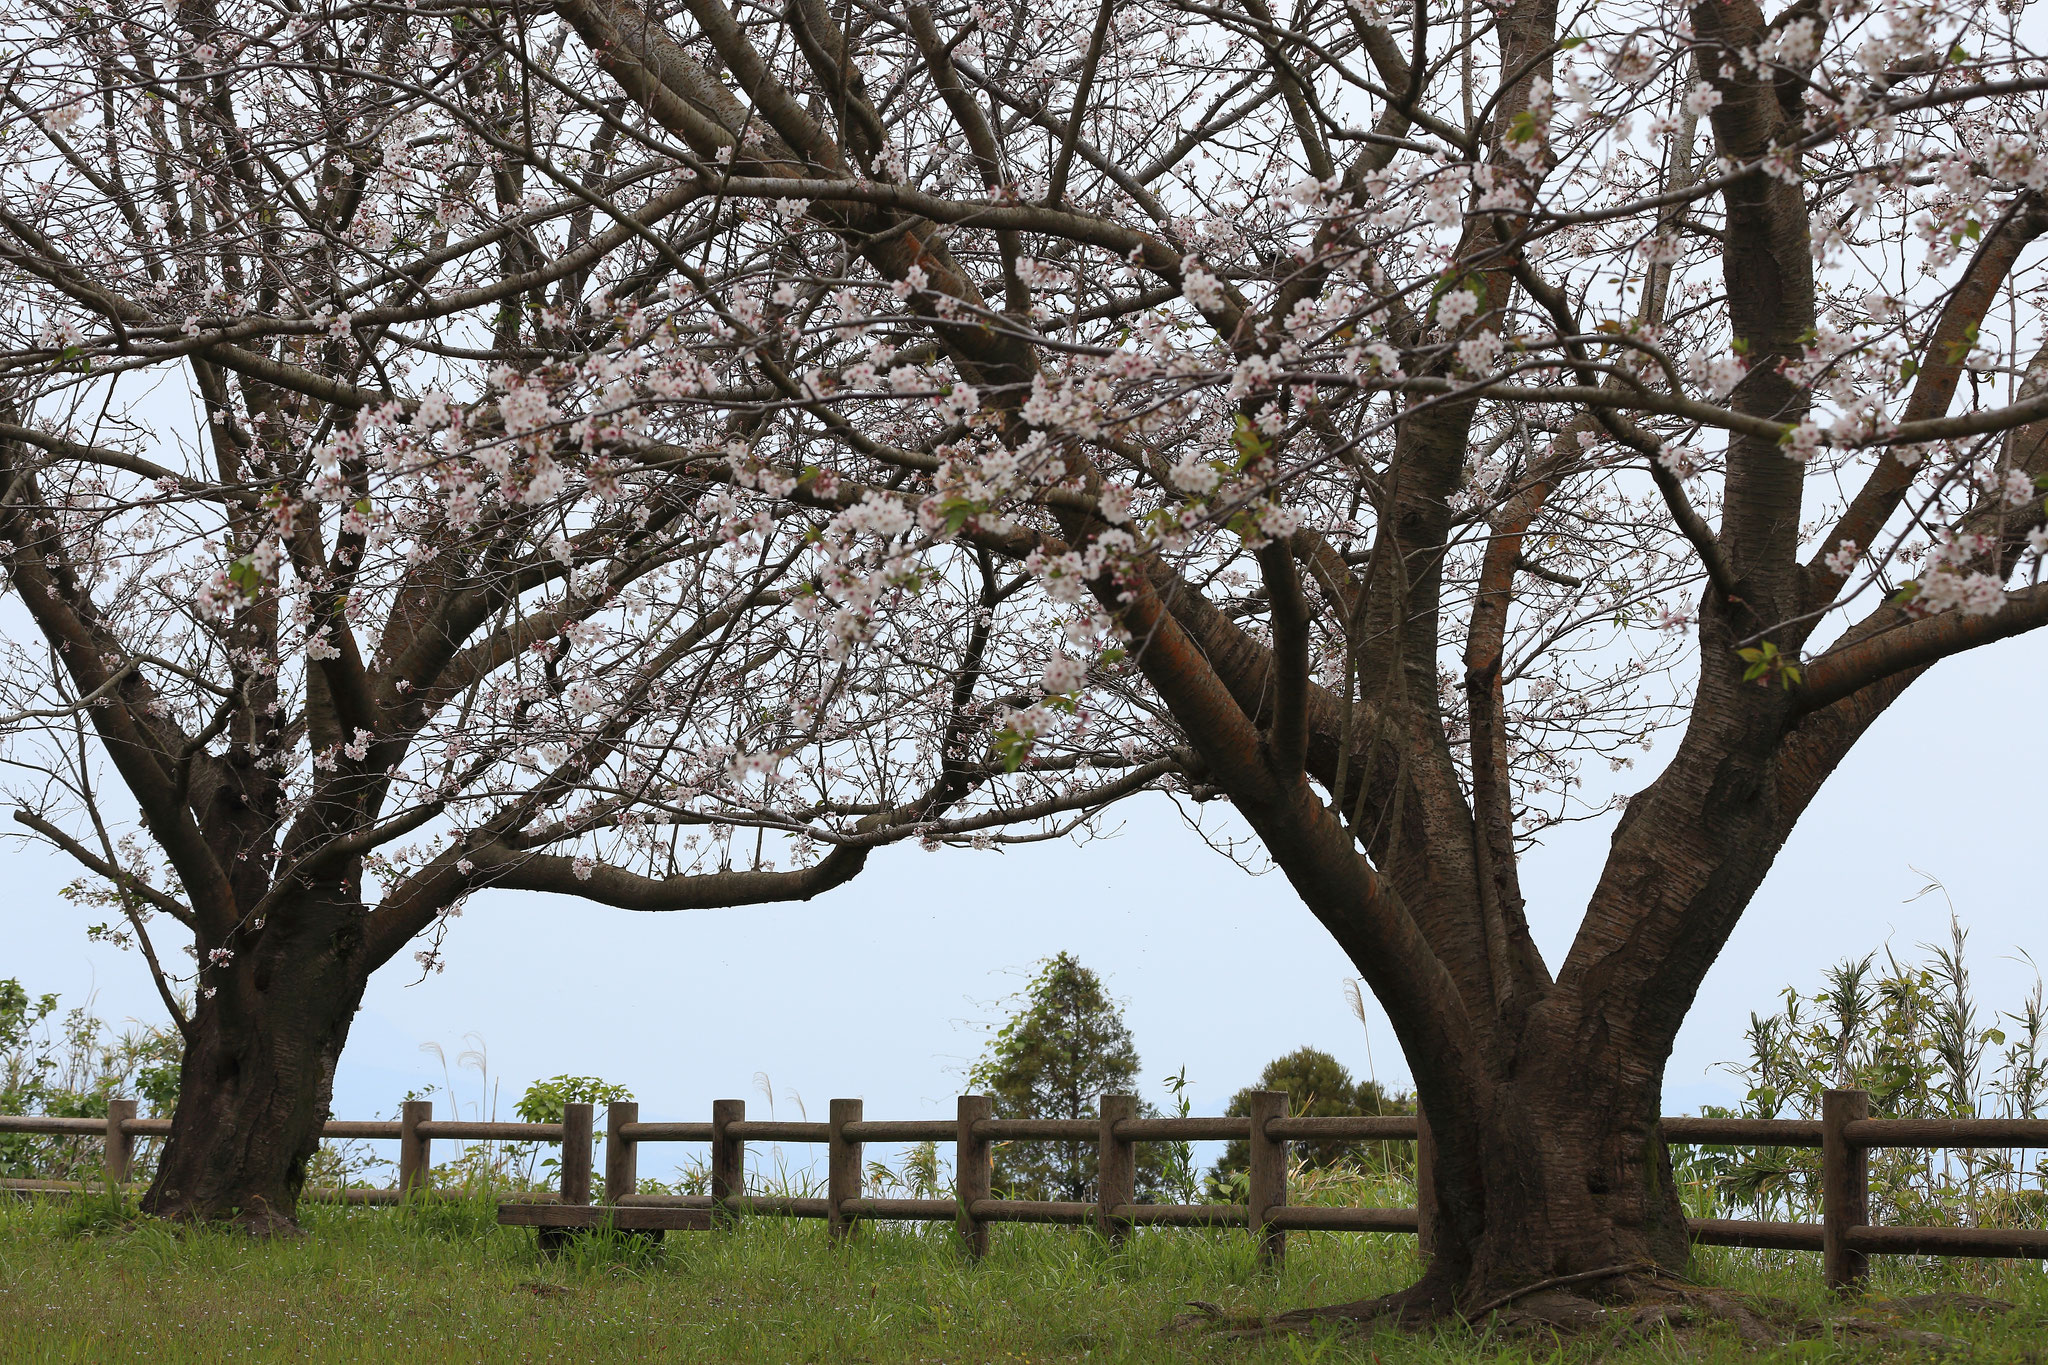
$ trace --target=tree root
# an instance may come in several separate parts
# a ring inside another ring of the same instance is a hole
[[[1395,1293],[1369,1299],[1266,1316],[1195,1300],[1166,1330],[1194,1329],[1237,1338],[1331,1331],[1349,1334],[1382,1329],[1413,1331],[1457,1319],[1491,1338],[1549,1337],[1553,1340],[1607,1336],[1592,1365],[1631,1341],[1664,1331],[1686,1337],[1722,1327],[1753,1348],[1772,1348],[1833,1335],[1862,1343],[1892,1345],[1922,1352],[1953,1353],[1968,1348],[1962,1340],[1885,1319],[1939,1312],[2001,1313],[2014,1305],[1970,1294],[1929,1294],[1867,1304],[1853,1311],[1819,1317],[1805,1314],[1791,1302],[1766,1296],[1692,1285],[1668,1270],[1648,1263],[1632,1263],[1540,1281],[1488,1299],[1475,1309],[1457,1312],[1444,1288],[1427,1280]],[[1597,1300],[1573,1288],[1599,1283],[1604,1291]]]
[[[1292,1310],[1272,1320],[1272,1326],[1283,1331],[1314,1331],[1332,1323],[1346,1329],[1359,1329],[1368,1325],[1389,1326],[1402,1330],[1413,1330],[1430,1325],[1447,1317],[1451,1296],[1443,1287],[1426,1279],[1409,1288],[1373,1298],[1320,1307]]]
[[[255,1209],[238,1211],[231,1223],[238,1231],[256,1239],[297,1239],[307,1235],[294,1217],[264,1204]]]
[[[193,1203],[182,1201],[154,1208],[145,1207],[143,1213],[171,1224],[197,1228],[210,1226],[231,1229],[258,1240],[302,1238],[307,1235],[293,1216],[277,1209],[259,1196],[251,1206],[229,1210],[207,1210]]]
[[[1945,1312],[1995,1315],[2015,1311],[2016,1305],[2006,1301],[1961,1291],[1940,1291],[1865,1302],[1862,1307],[1868,1311],[1900,1316],[1930,1315]]]
[[[1486,1330],[1506,1336],[1540,1335],[1565,1338],[1600,1331],[1613,1333],[1594,1361],[1629,1341],[1664,1330],[1683,1336],[1723,1327],[1752,1348],[1766,1349],[1832,1336],[1938,1353],[1966,1350],[1966,1343],[1941,1333],[1911,1328],[1858,1312],[1817,1316],[1805,1315],[1791,1302],[1766,1296],[1678,1284],[1637,1285],[1635,1306],[1599,1304],[1584,1298],[1548,1290],[1523,1300],[1515,1309],[1493,1313]],[[1924,1311],[1908,1305],[1906,1312]]]
[[[1426,1279],[1411,1287],[1385,1295],[1341,1304],[1294,1310],[1272,1317],[1249,1312],[1233,1312],[1206,1301],[1188,1301],[1194,1312],[1178,1314],[1167,1326],[1167,1332],[1194,1328],[1231,1337],[1250,1337],[1322,1331],[1334,1326],[1344,1331],[1359,1330],[1368,1326],[1387,1325],[1403,1330],[1415,1330],[1444,1318],[1448,1295]]]
[[[1638,1272],[1656,1273],[1659,1268],[1650,1262],[1638,1261],[1573,1274],[1550,1277],[1499,1296],[1478,1307],[1464,1312],[1466,1318],[1477,1319],[1514,1301],[1541,1291],[1582,1283],[1612,1279]]]

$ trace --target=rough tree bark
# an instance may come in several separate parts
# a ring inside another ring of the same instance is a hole
[[[234,1222],[261,1235],[295,1228],[295,1208],[329,1113],[334,1074],[373,967],[365,934],[366,906],[342,887],[328,885],[271,910],[272,932],[234,963],[228,981],[197,1003],[188,1022],[179,1097],[162,1159],[141,1204],[147,1213],[179,1219]]]

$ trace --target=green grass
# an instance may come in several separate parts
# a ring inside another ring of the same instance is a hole
[[[551,1261],[538,1257],[530,1232],[495,1227],[489,1206],[449,1205],[414,1211],[307,1209],[308,1238],[263,1244],[232,1234],[122,1223],[59,1203],[0,1201],[0,1362],[130,1361],[672,1361],[1225,1362],[1522,1360],[1594,1362],[1604,1341],[1502,1343],[1464,1327],[1417,1336],[1241,1340],[1167,1326],[1191,1298],[1254,1313],[1356,1297],[1407,1283],[1418,1268],[1406,1239],[1296,1234],[1282,1274],[1259,1273],[1246,1234],[1175,1231],[1144,1233],[1119,1251],[1075,1229],[1001,1227],[987,1262],[970,1266],[953,1251],[947,1229],[868,1228],[852,1246],[830,1247],[818,1222],[752,1219],[732,1234],[672,1233],[665,1244],[588,1242]],[[1957,1262],[1933,1269],[1880,1269],[1875,1296],[1954,1288],[2006,1298],[2021,1307],[2001,1320],[1941,1313],[1908,1319],[1909,1326],[1966,1339],[1970,1361],[2040,1361],[2048,1332],[2048,1280],[2037,1267]],[[1791,1299],[1811,1314],[1826,1308],[1813,1258],[1703,1252],[1696,1278]],[[1712,1328],[1682,1340],[1666,1336],[1621,1344],[1601,1363],[1758,1359],[1731,1333]],[[1907,1358],[1908,1350],[1833,1335],[1766,1354],[1812,1361]]]

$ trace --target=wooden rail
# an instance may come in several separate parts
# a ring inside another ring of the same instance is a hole
[[[562,1147],[558,1193],[507,1206],[505,1221],[539,1226],[544,1234],[600,1225],[636,1230],[730,1225],[741,1214],[824,1218],[836,1239],[853,1236],[864,1220],[953,1223],[970,1255],[984,1255],[992,1222],[1086,1225],[1117,1241],[1139,1226],[1245,1227],[1255,1232],[1263,1261],[1279,1262],[1289,1230],[1406,1233],[1431,1242],[1430,1208],[1315,1208],[1287,1204],[1287,1143],[1291,1140],[1416,1141],[1424,1168],[1431,1148],[1422,1116],[1290,1117],[1281,1092],[1258,1092],[1246,1117],[1141,1118],[1134,1097],[1106,1095],[1093,1119],[1000,1119],[987,1096],[960,1096],[954,1120],[868,1120],[859,1100],[833,1100],[826,1123],[747,1120],[744,1100],[716,1100],[710,1123],[642,1121],[636,1102],[614,1102],[606,1113],[605,1204],[592,1205],[593,1105],[568,1104],[561,1123],[503,1123],[433,1119],[431,1102],[408,1101],[398,1121],[329,1121],[321,1130],[326,1138],[398,1140],[400,1178],[392,1189],[307,1189],[305,1197],[382,1205],[427,1192],[434,1139],[556,1143]],[[1689,1218],[1688,1233],[1697,1244],[1820,1252],[1828,1284],[1849,1289],[1865,1279],[1870,1254],[2048,1258],[2048,1229],[1870,1226],[1868,1214],[1868,1151],[1880,1148],[2048,1147],[2048,1119],[1870,1119],[1865,1091],[1828,1091],[1820,1120],[1668,1117],[1660,1124],[1667,1143],[1821,1148],[1823,1220],[1812,1224]],[[1244,1140],[1250,1144],[1247,1205],[1139,1204],[1135,1199],[1136,1142]],[[1098,1149],[1098,1199],[1092,1203],[992,1198],[992,1146],[1021,1140],[1089,1143]],[[878,1199],[861,1193],[862,1149],[869,1142],[954,1142],[957,1192],[951,1199]],[[113,1100],[106,1119],[0,1115],[0,1131],[102,1138],[109,1180],[127,1180],[136,1138],[167,1136],[170,1120],[136,1118],[134,1100]],[[750,1196],[745,1189],[745,1147],[750,1140],[825,1144],[829,1153],[826,1197]],[[710,1143],[710,1195],[639,1195],[638,1149],[659,1142]],[[23,1194],[77,1191],[78,1183],[10,1180],[0,1186]]]
[[[851,1236],[861,1220],[954,1223],[969,1254],[985,1254],[989,1223],[1031,1222],[1095,1227],[1114,1241],[1138,1226],[1242,1226],[1256,1232],[1262,1259],[1277,1263],[1285,1254],[1285,1232],[1303,1230],[1430,1234],[1429,1209],[1288,1206],[1286,1145],[1289,1140],[1415,1141],[1428,1161],[1428,1128],[1418,1115],[1366,1117],[1289,1117],[1278,1091],[1254,1095],[1249,1116],[1140,1119],[1132,1096],[1104,1096],[1096,1119],[996,1119],[987,1096],[961,1096],[954,1122],[865,1120],[859,1101],[833,1100],[827,1123],[748,1121],[743,1100],[718,1101],[711,1124],[641,1122],[637,1104],[615,1104],[607,1116],[607,1198],[618,1209],[698,1210],[720,1227],[742,1213],[825,1218],[835,1238]],[[1821,1252],[1829,1284],[1848,1288],[1866,1276],[1869,1254],[2048,1257],[2048,1231],[1962,1228],[1884,1228],[1868,1226],[1867,1153],[1872,1148],[2048,1146],[2048,1120],[1870,1120],[1863,1092],[1831,1092],[1820,1120],[1668,1118],[1661,1124],[1666,1141],[1675,1144],[1744,1144],[1823,1149],[1823,1221],[1815,1223],[1688,1219],[1688,1232],[1698,1244]],[[1245,1139],[1251,1147],[1247,1205],[1168,1205],[1135,1203],[1135,1142]],[[1013,1141],[1093,1142],[1098,1148],[1098,1202],[1002,1200],[990,1197],[992,1144]],[[859,1194],[861,1144],[890,1141],[957,1144],[955,1199],[882,1199]],[[749,1139],[824,1143],[829,1148],[826,1198],[769,1198],[744,1196],[745,1144]],[[712,1144],[713,1196],[645,1196],[636,1194],[638,1147],[663,1140]],[[541,1215],[596,1226],[583,1213]]]

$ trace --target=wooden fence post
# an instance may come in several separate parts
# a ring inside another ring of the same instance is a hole
[[[419,1133],[419,1125],[432,1119],[434,1106],[430,1100],[408,1100],[402,1104],[399,1158],[399,1189],[403,1195],[416,1195],[427,1190],[431,1163],[431,1138]]]
[[[1869,1092],[1859,1089],[1830,1089],[1822,1096],[1822,1191],[1824,1280],[1828,1288],[1842,1294],[1860,1291],[1868,1273],[1867,1256],[1846,1246],[1846,1234],[1852,1229],[1868,1225],[1868,1149],[1847,1140],[1846,1124],[1869,1118]]]
[[[613,1101],[608,1104],[605,1139],[605,1204],[618,1205],[624,1197],[637,1193],[637,1142],[624,1134],[625,1126],[639,1122],[639,1105],[632,1101]]]
[[[594,1126],[594,1105],[589,1102],[565,1103],[559,1171],[559,1201],[566,1205],[586,1205],[591,1202]]]
[[[1136,1200],[1136,1155],[1134,1141],[1116,1136],[1114,1126],[1118,1121],[1138,1117],[1138,1098],[1127,1094],[1103,1094],[1100,1098],[1100,1125],[1098,1171],[1098,1230],[1113,1245],[1122,1245],[1131,1227],[1128,1220],[1117,1217],[1114,1211],[1118,1206],[1134,1204]]]
[[[1434,1255],[1436,1244],[1435,1227],[1437,1211],[1437,1201],[1434,1183],[1434,1142],[1423,1106],[1418,1098],[1416,1104],[1417,1135],[1416,1150],[1416,1173],[1418,1252],[1425,1259]]]
[[[104,1144],[103,1167],[106,1178],[112,1186],[119,1188],[128,1182],[132,1165],[135,1136],[123,1129],[123,1123],[136,1117],[137,1101],[131,1098],[109,1099]]]
[[[986,1223],[972,1216],[971,1209],[974,1200],[991,1198],[992,1188],[992,1147],[986,1139],[976,1137],[972,1130],[975,1123],[993,1116],[992,1098],[986,1095],[960,1095],[957,1100],[956,1165],[956,1198],[959,1208],[956,1225],[965,1253],[976,1260],[985,1257],[989,1248],[989,1231]]]
[[[844,1131],[847,1124],[860,1121],[864,1111],[864,1101],[855,1099],[830,1099],[828,1113],[828,1234],[832,1240],[844,1240],[852,1235],[855,1220],[845,1212],[845,1204],[860,1197],[862,1190],[862,1143],[847,1138]]]
[[[1269,1091],[1251,1093],[1248,1177],[1248,1223],[1257,1241],[1260,1263],[1277,1268],[1285,1261],[1285,1232],[1268,1226],[1270,1212],[1286,1205],[1287,1161],[1287,1141],[1267,1136],[1266,1127],[1270,1120],[1287,1117],[1288,1097],[1286,1093]]]
[[[744,1141],[727,1136],[729,1124],[745,1120],[746,1102],[742,1100],[714,1100],[712,1108],[713,1133],[710,1180],[715,1225],[729,1227],[736,1221],[736,1213],[725,1202],[743,1197],[745,1192],[745,1158]]]

